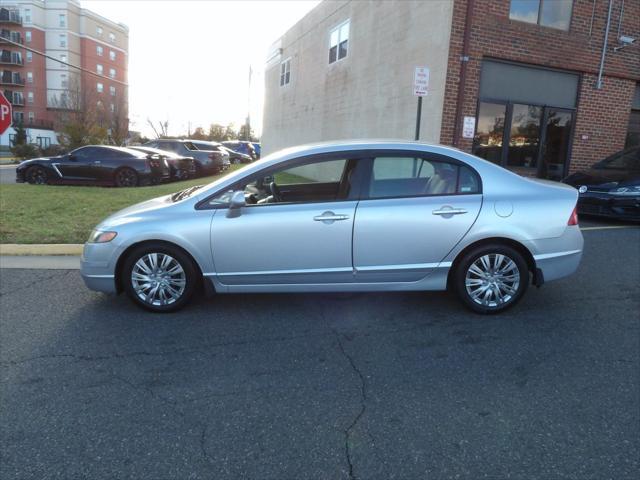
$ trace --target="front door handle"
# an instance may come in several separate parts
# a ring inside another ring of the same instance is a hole
[[[448,217],[455,215],[465,214],[469,212],[465,209],[461,208],[443,207],[440,209],[432,211],[433,216],[434,215],[438,215]]]
[[[320,215],[313,217],[313,221],[320,221],[326,224],[329,224],[335,221],[347,220],[349,217],[348,215],[340,214],[336,214],[330,211],[326,211]]]

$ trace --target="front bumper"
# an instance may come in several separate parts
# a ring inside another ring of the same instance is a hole
[[[604,216],[618,219],[640,221],[640,196],[631,196],[627,197],[621,196],[616,196],[605,193],[597,192],[587,192],[580,195],[578,202],[578,213],[584,215],[589,215]]]
[[[83,252],[80,263],[80,272],[85,285],[91,290],[109,293],[117,293],[115,277],[115,262],[117,246],[111,242],[105,243],[87,243],[84,245]]]

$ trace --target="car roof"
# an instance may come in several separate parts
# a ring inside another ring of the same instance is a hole
[[[153,153],[169,157],[183,158],[181,156],[173,152],[167,151],[152,147],[142,145],[138,145],[134,146],[127,147],[139,151]]]
[[[97,148],[99,149],[115,151],[128,154],[133,155],[140,157],[145,156],[141,152],[124,147],[115,146],[109,145],[85,145],[87,146],[79,147],[73,151],[78,150],[82,148]]]

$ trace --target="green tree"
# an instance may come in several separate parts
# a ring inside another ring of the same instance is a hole
[[[196,140],[207,140],[208,136],[209,135],[205,134],[204,129],[201,127],[197,127],[193,133],[191,134],[190,138]]]
[[[10,149],[13,155],[22,160],[36,157],[39,153],[38,148],[34,145],[28,143],[27,138],[27,133],[22,121],[19,121],[17,125],[14,127],[15,131],[15,137],[13,141],[13,144]]]
[[[259,141],[258,137],[255,136],[253,129],[251,129],[247,124],[243,124],[240,128],[238,132],[238,139],[243,140],[247,140],[253,142],[257,142]],[[247,134],[247,130],[249,127],[248,136]]]

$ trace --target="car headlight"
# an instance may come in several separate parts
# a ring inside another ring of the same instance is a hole
[[[613,195],[622,196],[640,196],[640,185],[632,186],[620,187],[610,190],[609,194]]]
[[[113,231],[107,231],[93,230],[89,236],[88,243],[106,243],[111,241],[117,236],[117,232]]]

